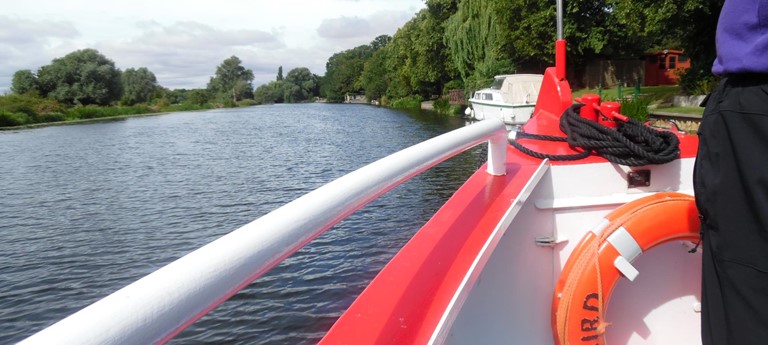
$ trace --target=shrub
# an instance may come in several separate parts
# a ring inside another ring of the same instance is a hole
[[[446,114],[450,113],[451,107],[449,100],[445,98],[439,98],[434,101],[433,105],[435,110],[439,113]]]
[[[648,108],[651,103],[651,99],[643,97],[636,97],[638,98],[627,99],[623,99],[620,101],[621,105],[621,114],[625,115],[638,121],[643,122],[647,120],[649,116],[649,112]]]
[[[711,73],[708,69],[696,68],[691,68],[679,77],[679,85],[683,92],[689,95],[705,95],[710,93],[717,85],[719,81],[719,78]]]
[[[237,102],[237,106],[240,107],[250,106],[257,105],[258,103],[258,102],[252,99],[244,99]]]
[[[420,108],[421,104],[421,100],[420,96],[414,96],[410,96],[402,98],[395,99],[391,101],[391,107],[401,109],[416,109]]]
[[[8,127],[19,126],[27,124],[31,122],[29,115],[20,112],[16,112],[0,111],[0,127]]]
[[[34,122],[39,123],[59,122],[68,120],[65,114],[60,112],[47,112],[49,113],[40,114],[36,116],[35,115]]]

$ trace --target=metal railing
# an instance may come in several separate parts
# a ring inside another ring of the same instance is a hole
[[[483,121],[436,137],[386,157],[337,179],[190,253],[24,340],[20,344],[139,344],[164,343],[326,230],[381,195],[427,169],[484,141],[489,142],[487,172],[493,175],[504,175],[507,142],[505,126],[499,119]]]

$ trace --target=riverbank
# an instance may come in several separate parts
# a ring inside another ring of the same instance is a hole
[[[62,126],[82,124],[90,123],[109,122],[118,121],[130,118],[144,117],[164,115],[179,112],[193,111],[193,110],[185,110],[183,111],[179,111],[163,112],[140,114],[126,115],[122,115],[98,118],[84,119],[62,121],[39,123],[8,127],[0,127],[0,131],[6,131],[47,127],[54,126]],[[201,110],[194,110],[197,111]]]

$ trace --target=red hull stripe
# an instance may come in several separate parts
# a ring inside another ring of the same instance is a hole
[[[507,176],[492,176],[486,173],[484,168],[479,169],[439,211],[422,228],[385,267],[337,322],[319,344],[424,344],[428,342],[450,302],[470,268],[501,219],[540,165],[540,161],[533,159],[524,159],[518,164],[507,164]],[[508,157],[515,154],[512,147],[508,147]]]

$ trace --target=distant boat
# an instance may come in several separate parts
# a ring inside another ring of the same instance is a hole
[[[543,75],[535,74],[512,74],[496,76],[490,88],[482,89],[474,93],[473,97],[469,99],[470,107],[464,112],[468,117],[479,120],[498,118],[508,125],[523,125],[529,120],[536,104]]]

